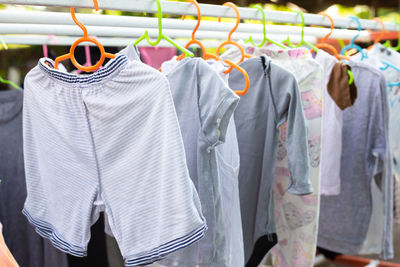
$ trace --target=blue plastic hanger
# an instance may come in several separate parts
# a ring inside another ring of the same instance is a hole
[[[384,67],[380,67],[380,70],[384,71],[385,70],[389,68],[389,67],[392,68],[397,71],[400,72],[400,68],[397,67],[393,65],[392,64],[385,61],[383,61],[381,62],[385,65]],[[395,83],[390,83],[390,81],[387,85],[390,87],[397,86],[400,86],[400,81]]]
[[[364,53],[362,48],[354,43],[355,41],[359,36],[362,29],[360,21],[356,16],[349,16],[349,18],[357,22],[358,26],[358,34],[352,38],[351,43],[342,48],[341,53],[341,55],[344,55],[346,51],[353,48],[360,52],[361,54],[361,60],[367,58],[366,54]]]

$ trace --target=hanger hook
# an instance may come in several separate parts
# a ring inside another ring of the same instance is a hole
[[[188,2],[190,2],[195,5],[195,6],[197,10],[197,23],[192,33],[192,40],[196,40],[195,35],[200,25],[202,16],[201,14],[201,10],[199,5],[197,1],[195,0],[188,0]]]
[[[334,29],[334,22],[331,16],[330,17],[327,13],[323,12],[320,12],[319,14],[326,17],[330,20],[331,24],[330,27],[331,29],[329,33],[321,39],[321,43],[325,43],[325,42],[331,35]]]
[[[230,2],[227,2],[222,5],[224,6],[228,6],[234,9],[234,10],[236,14],[236,24],[234,28],[230,31],[228,37],[228,41],[231,41],[231,37],[232,35],[237,29],[240,23],[240,15],[239,11],[237,7],[234,3]]]
[[[367,49],[371,49],[373,45],[377,44],[379,42],[384,38],[386,31],[385,25],[381,19],[376,17],[377,18],[373,18],[373,20],[377,21],[381,26],[381,31],[379,35],[375,40],[373,44]]]
[[[136,41],[135,45],[145,38],[150,45],[155,46],[161,41],[163,35],[162,32],[163,31],[162,26],[162,12],[160,0],[155,0],[155,1],[157,5],[157,11],[158,29],[158,38],[154,42],[150,40],[149,34],[148,30],[146,30],[144,35]]]
[[[302,26],[301,33],[301,39],[300,44],[302,44],[304,40],[304,33],[305,21],[303,12],[302,12],[298,10],[293,11],[295,12],[299,15],[301,16],[301,28]]]
[[[76,18],[75,9],[74,7],[71,7],[70,10],[71,15],[75,23],[83,30],[84,36],[84,37],[88,37],[87,28]],[[93,3],[96,11],[100,10],[99,9],[98,1],[97,0],[93,0]]]
[[[97,0],[93,0],[94,6],[96,11],[100,10],[99,9],[98,1]]]
[[[350,16],[349,17],[349,18],[356,22],[358,26],[358,33],[352,38],[351,43],[352,44],[354,44],[355,41],[359,36],[362,29],[360,20],[359,19],[359,18],[353,15],[352,15]]]
[[[262,47],[265,43],[267,41],[266,36],[266,18],[264,10],[261,6],[262,5],[255,5],[254,8],[261,12],[262,16],[263,30],[263,40],[259,45],[255,44],[254,40],[253,40],[252,36],[249,36],[248,40],[245,41],[245,43],[246,43],[250,42],[253,46],[260,47]]]
[[[87,29],[76,17],[75,12],[75,8],[73,7],[70,8],[71,15],[74,21],[83,31],[84,38],[88,36]]]
[[[196,40],[195,35],[200,25],[201,21],[201,10],[196,0],[188,0],[188,2],[190,2],[194,4],[197,10],[197,22],[195,27],[192,33],[192,37],[189,41],[185,46],[184,48],[186,49],[190,47],[189,46],[193,44],[197,44],[200,48],[203,54],[203,58],[205,59],[209,54],[206,52],[206,48],[205,47],[200,41]],[[177,57],[177,60],[180,60],[184,58],[184,57],[188,55],[186,53],[182,53],[181,55]]]
[[[361,56],[361,60],[362,60],[367,57],[366,53],[364,53],[363,49],[359,46],[355,44],[355,40],[359,37],[360,34],[362,29],[360,20],[355,16],[351,15],[353,16],[349,16],[349,17],[352,21],[356,21],[358,26],[358,33],[351,39],[350,44],[349,44],[342,48],[341,53],[339,54],[344,55],[345,51],[346,51],[351,48],[357,49],[360,52]]]

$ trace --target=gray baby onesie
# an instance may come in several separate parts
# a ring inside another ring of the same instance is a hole
[[[238,137],[240,157],[239,186],[246,262],[249,258],[256,240],[264,235],[275,233],[274,205],[273,198],[274,171],[277,154],[279,131],[279,126],[287,121],[287,150],[291,182],[288,189],[289,193],[302,195],[312,193],[312,188],[309,176],[309,164],[307,134],[305,118],[302,107],[300,94],[296,80],[292,74],[273,63],[264,56],[256,58],[251,58],[239,65],[246,70],[250,79],[250,87],[248,93],[242,96],[234,115]],[[234,90],[243,90],[245,80],[240,72],[233,70],[229,77],[229,85]]]

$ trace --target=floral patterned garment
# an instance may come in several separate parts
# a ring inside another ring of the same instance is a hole
[[[286,124],[282,125],[281,130],[278,148],[278,154],[276,164],[274,194],[276,217],[277,233],[279,241],[270,252],[272,259],[273,266],[282,267],[308,267],[313,265],[316,249],[318,228],[319,206],[320,173],[321,149],[322,103],[323,89],[323,68],[313,59],[311,54],[307,49],[301,48],[281,51],[264,48],[259,48],[255,49],[250,47],[247,50],[257,56],[264,54],[270,57],[273,62],[290,71],[294,74],[298,82],[300,92],[302,96],[302,103],[308,125],[308,137],[310,164],[310,178],[314,190],[313,194],[305,196],[299,196],[287,193],[284,189],[288,187],[290,181],[286,151]]]

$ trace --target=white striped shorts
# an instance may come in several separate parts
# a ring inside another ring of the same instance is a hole
[[[23,212],[41,236],[49,239],[58,249],[76,256],[85,256],[90,235],[90,227],[98,218],[100,210],[107,213],[111,230],[117,241],[127,266],[133,266],[149,264],[172,252],[191,244],[203,236],[206,228],[197,193],[188,173],[182,139],[167,79],[162,74],[138,61],[129,62],[124,55],[119,55],[100,70],[90,75],[78,75],[61,72],[46,65],[45,61],[52,63],[50,59],[41,59],[38,65],[30,71],[25,80],[25,90],[23,114],[24,153],[28,195]]]

